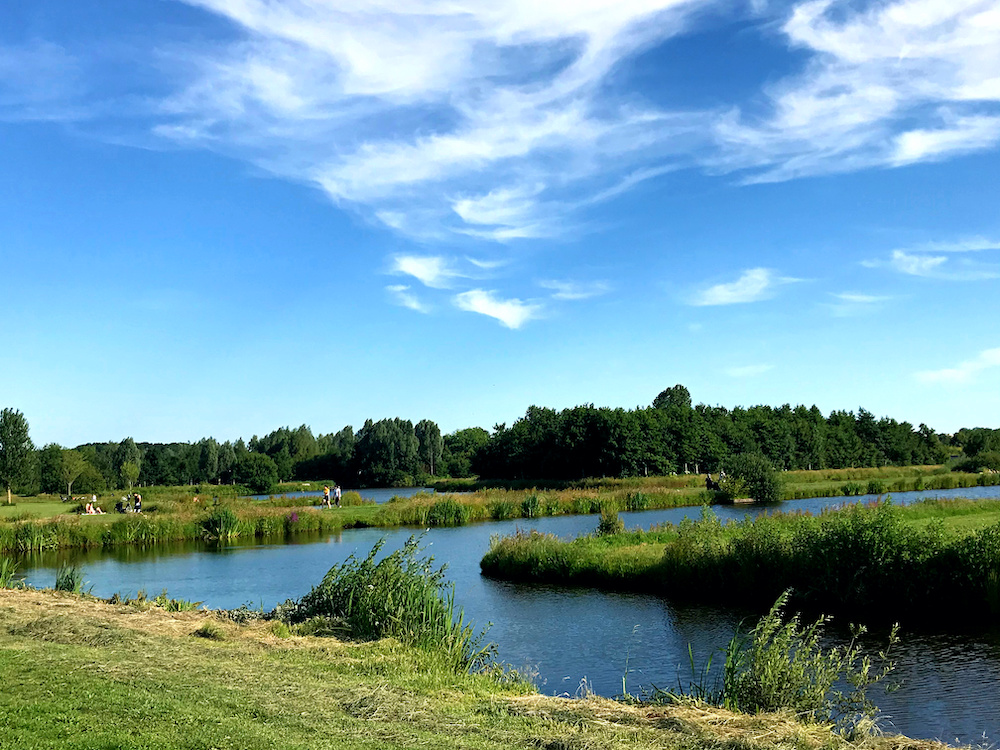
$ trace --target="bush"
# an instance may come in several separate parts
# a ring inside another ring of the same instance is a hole
[[[234,472],[235,481],[239,484],[244,485],[254,494],[269,494],[278,483],[278,478],[277,466],[271,457],[261,453],[248,453],[241,458],[236,465]]]
[[[326,632],[360,640],[374,640],[385,637],[394,637],[405,643],[439,650],[456,670],[463,671],[487,666],[493,661],[494,645],[480,647],[485,631],[476,634],[471,625],[464,624],[462,612],[454,607],[454,585],[446,587],[444,583],[444,568],[434,569],[432,558],[420,558],[419,538],[411,536],[404,547],[375,562],[385,540],[379,541],[363,561],[351,556],[343,564],[332,567],[319,584],[297,602],[290,601],[276,610],[276,616],[290,624],[307,623],[311,632]]]
[[[754,453],[744,453],[738,455],[730,461],[730,472],[731,478],[742,483],[742,488],[750,498],[759,503],[775,503],[780,501],[782,496],[782,485],[777,473],[767,458],[760,454]],[[737,497],[729,497],[730,501]]]
[[[606,510],[602,512],[596,532],[597,536],[609,536],[622,533],[625,529],[624,523],[617,512]]]

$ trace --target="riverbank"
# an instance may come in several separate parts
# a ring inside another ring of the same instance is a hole
[[[91,598],[48,591],[0,590],[0,626],[6,634],[0,646],[0,676],[7,688],[0,693],[0,747],[43,748],[367,748],[622,748],[688,750],[811,750],[860,747],[870,750],[940,750],[944,745],[889,735],[851,744],[821,725],[802,724],[787,714],[743,715],[708,707],[628,705],[603,699],[570,700],[537,695],[522,682],[503,682],[484,675],[457,674],[430,651],[406,647],[391,639],[362,643],[287,634],[266,621],[240,625],[209,611],[170,612],[147,603],[111,604]]]
[[[421,492],[377,505],[363,500],[357,492],[345,492],[341,508],[323,509],[317,507],[318,498],[279,494],[262,501],[238,496],[235,488],[210,486],[144,489],[144,513],[83,516],[73,512],[76,503],[61,503],[49,497],[21,499],[14,506],[0,508],[0,552],[16,553],[65,548],[110,548],[132,544],[143,545],[204,539],[273,542],[286,540],[302,534],[327,533],[349,528],[414,526],[419,527],[458,526],[470,523],[553,516],[659,510],[716,503],[722,498],[705,490],[703,480],[696,475],[687,476],[584,480],[579,486],[561,489],[488,489],[452,494]],[[970,474],[950,472],[945,467],[886,467],[878,469],[848,469],[782,473],[785,498],[845,497],[917,490],[940,490],[1000,484],[1000,474]]]
[[[814,516],[794,513],[770,514],[722,524],[708,508],[700,521],[687,520],[648,531],[625,531],[608,517],[601,525],[608,533],[565,541],[547,534],[521,533],[495,540],[481,562],[482,573],[495,579],[648,592],[693,601],[763,607],[786,589],[793,589],[795,607],[862,617],[867,621],[904,621],[904,625],[946,620],[952,627],[990,621],[1000,612],[1000,501],[926,500],[904,508],[887,503],[851,507]]]

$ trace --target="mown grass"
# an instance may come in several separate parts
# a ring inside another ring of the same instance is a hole
[[[517,748],[639,750],[813,750],[863,747],[872,750],[935,750],[943,745],[898,737],[872,738],[852,745],[822,724],[804,724],[788,713],[748,716],[699,705],[633,706],[596,698],[572,700],[539,696],[522,682],[499,681],[490,675],[459,674],[432,652],[390,639],[361,643],[295,635],[280,638],[266,621],[239,625],[212,612],[170,612],[158,607],[108,604],[91,598],[40,591],[0,591],[0,678],[6,688],[0,692],[0,747],[72,750],[111,748],[155,750],[309,748],[392,750],[407,748]],[[215,632],[219,638],[196,637],[197,632]]]
[[[566,542],[549,535],[528,532],[494,540],[480,564],[484,574],[502,579],[641,590],[694,600],[765,606],[786,589],[793,588],[795,605],[880,620],[981,622],[1000,614],[1000,501],[932,500],[903,508],[886,503],[851,507],[813,517],[807,514],[774,514],[722,524],[707,507],[700,521],[688,520],[647,532],[633,531],[610,535],[593,535]]]

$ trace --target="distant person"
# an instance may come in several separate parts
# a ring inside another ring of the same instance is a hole
[[[341,488],[339,485],[335,485],[334,491],[334,495],[336,507],[341,508],[341,496],[342,498]]]
[[[331,506],[331,494],[329,485],[324,485],[323,492],[323,507],[330,508]]]
[[[93,504],[88,502],[85,506],[85,508],[84,513],[90,515],[90,514],[94,514]]]
[[[141,512],[141,507],[142,499],[140,493],[134,493],[134,512],[139,513]]]

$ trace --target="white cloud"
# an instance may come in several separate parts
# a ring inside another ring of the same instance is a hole
[[[745,378],[759,376],[773,369],[773,365],[767,364],[749,365],[726,368],[725,373],[729,376],[735,378]]]
[[[768,299],[773,296],[775,285],[786,280],[777,278],[770,269],[762,268],[755,268],[744,271],[740,278],[733,282],[718,284],[702,291],[695,296],[691,304],[698,306],[709,306],[748,303]]]
[[[410,291],[410,287],[406,285],[390,285],[385,288],[390,294],[396,304],[422,313],[426,313],[430,312],[430,308],[418,299],[415,294]]]
[[[392,273],[403,274],[413,276],[426,286],[434,288],[447,288],[453,279],[461,275],[454,269],[446,258],[439,256],[418,256],[400,255],[393,258]]]
[[[948,368],[932,371],[924,371],[916,373],[915,377],[921,382],[929,384],[943,383],[948,384],[962,384],[970,382],[980,373],[986,370],[1000,367],[1000,348],[992,348],[980,352],[978,356],[970,360],[965,361],[953,368]]]
[[[948,260],[946,256],[914,255],[902,250],[893,250],[890,262],[892,268],[904,274],[919,276],[933,276]]]
[[[695,166],[716,174],[738,172],[749,182],[785,180],[807,175],[901,166],[995,147],[1000,141],[1000,0],[886,0],[852,3],[841,0],[729,3],[718,0],[582,0],[578,2],[397,0],[181,0],[229,22],[230,38],[174,45],[152,38],[141,80],[158,71],[174,92],[157,101],[153,92],[126,108],[103,102],[105,115],[155,117],[149,128],[157,140],[210,149],[248,161],[280,177],[313,184],[339,205],[359,211],[398,233],[420,239],[471,238],[502,243],[561,235],[594,203],[613,199],[672,170]],[[795,73],[773,78],[763,89],[717,107],[656,106],[629,78],[627,61],[700,25],[718,23],[750,19],[760,30],[781,29],[766,39],[802,56]],[[41,43],[14,50],[0,47],[0,115],[84,117],[69,105],[87,91],[88,66],[58,48]],[[785,14],[779,24],[760,24],[761,13]]]
[[[843,292],[839,293],[830,293],[836,302],[826,305],[835,317],[852,317],[867,314],[877,310],[886,302],[892,300],[890,296],[866,294],[853,292]]]
[[[184,0],[232,21],[243,37],[225,48],[204,48],[198,57],[186,49],[175,63],[188,81],[162,108],[165,121],[154,131],[162,136],[241,155],[279,175],[314,183],[337,202],[363,209],[398,232],[426,239],[456,234],[502,242],[556,234],[568,214],[589,200],[610,199],[628,182],[663,169],[661,162],[683,151],[672,140],[704,132],[708,113],[659,112],[603,83],[622,60],[653,43],[683,32],[689,15],[719,0],[585,0],[575,4],[501,0],[485,3],[456,3],[451,0],[350,0]]]
[[[790,46],[811,54],[802,74],[777,81],[767,89],[769,111],[757,116],[735,110],[717,122],[716,134],[723,147],[715,162],[719,169],[755,169],[748,181],[777,181],[805,175],[850,171],[876,166],[896,166],[994,147],[1000,140],[1000,120],[995,109],[1000,100],[1000,14],[996,0],[902,0],[848,6],[835,0],[808,0],[796,4],[782,29]]]
[[[604,281],[582,282],[551,280],[538,281],[538,285],[553,292],[552,298],[561,301],[571,301],[584,300],[605,294],[610,290],[610,286]]]
[[[454,304],[462,310],[478,313],[497,319],[501,324],[511,329],[518,329],[527,322],[540,316],[542,309],[540,305],[516,299],[499,299],[493,291],[479,289],[475,289],[455,295]]]
[[[893,250],[887,260],[873,259],[862,261],[862,265],[869,268],[878,268],[885,267],[906,275],[954,281],[970,281],[1000,278],[1000,267],[996,263],[984,262],[965,256],[978,252],[1000,249],[1000,243],[981,237],[976,237],[949,243],[929,243],[911,248]]]

